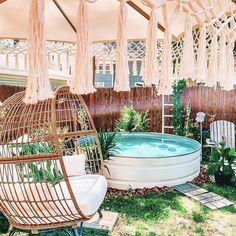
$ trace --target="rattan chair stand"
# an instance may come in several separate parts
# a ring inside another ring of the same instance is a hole
[[[46,231],[66,227],[75,229],[73,233],[80,236],[83,222],[90,219],[96,212],[104,199],[107,189],[107,182],[102,174],[104,169],[100,146],[95,127],[90,114],[84,101],[81,96],[70,93],[68,87],[60,87],[55,92],[55,98],[40,102],[34,105],[27,105],[23,102],[24,96],[24,92],[17,93],[3,103],[0,109],[0,210],[7,218],[13,228],[11,235],[18,229],[30,231],[36,233],[41,230]],[[70,236],[72,231],[67,231]]]

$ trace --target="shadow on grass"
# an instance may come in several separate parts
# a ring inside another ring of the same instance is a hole
[[[181,212],[187,211],[182,207],[180,199],[180,194],[172,192],[168,192],[166,193],[154,193],[146,194],[143,196],[130,196],[126,199],[116,196],[109,197],[101,207],[107,208],[108,207],[111,211],[115,211],[121,214],[126,218],[130,220],[134,220],[136,219],[148,221],[155,221],[169,218],[170,210],[173,210]]]

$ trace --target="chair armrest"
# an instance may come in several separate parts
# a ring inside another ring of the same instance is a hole
[[[211,141],[210,139],[206,139],[206,143],[209,145],[215,145],[215,142]]]

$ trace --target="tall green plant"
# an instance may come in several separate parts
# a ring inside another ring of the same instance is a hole
[[[149,117],[148,119],[149,114],[148,111],[142,112],[138,112],[134,110],[134,108],[125,106],[121,111],[120,117],[116,124],[116,131],[135,132],[144,132],[148,130],[148,123]]]
[[[117,150],[117,141],[116,143],[115,138],[116,132],[105,132],[104,130],[100,129],[98,133],[98,138],[100,143],[102,155],[103,156],[103,160],[109,160],[110,157],[113,151],[114,152],[116,148]]]
[[[179,80],[177,83],[176,80],[172,86],[173,90],[173,101],[172,120],[173,120],[172,123],[174,128],[173,130],[174,134],[179,135],[184,135],[183,126],[183,109],[181,103],[182,94],[185,87],[187,86],[186,81],[187,80]]]

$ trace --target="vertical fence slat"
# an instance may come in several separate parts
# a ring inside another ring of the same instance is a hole
[[[158,95],[154,88],[150,88],[136,87],[137,88],[132,88],[130,92],[119,92],[121,93],[114,92],[112,88],[105,88],[97,89],[96,93],[84,96],[83,96],[90,110],[96,126],[98,129],[102,128],[106,130],[109,129],[114,129],[117,118],[118,119],[121,108],[126,105],[128,106],[132,104],[136,110],[141,111],[149,110],[150,116],[150,131],[157,132],[161,132],[161,112],[162,98]],[[216,113],[216,120],[224,119],[232,122],[236,124],[236,90],[230,91],[222,91],[222,90],[205,87],[192,87],[184,90],[182,101],[182,105],[186,105],[189,100],[191,103],[191,116],[194,120],[197,112],[201,111],[211,115]],[[3,101],[15,93],[23,90],[23,87],[9,86],[0,85],[0,100]],[[209,119],[206,119],[205,125],[209,127]],[[171,101],[169,96],[167,102]]]

